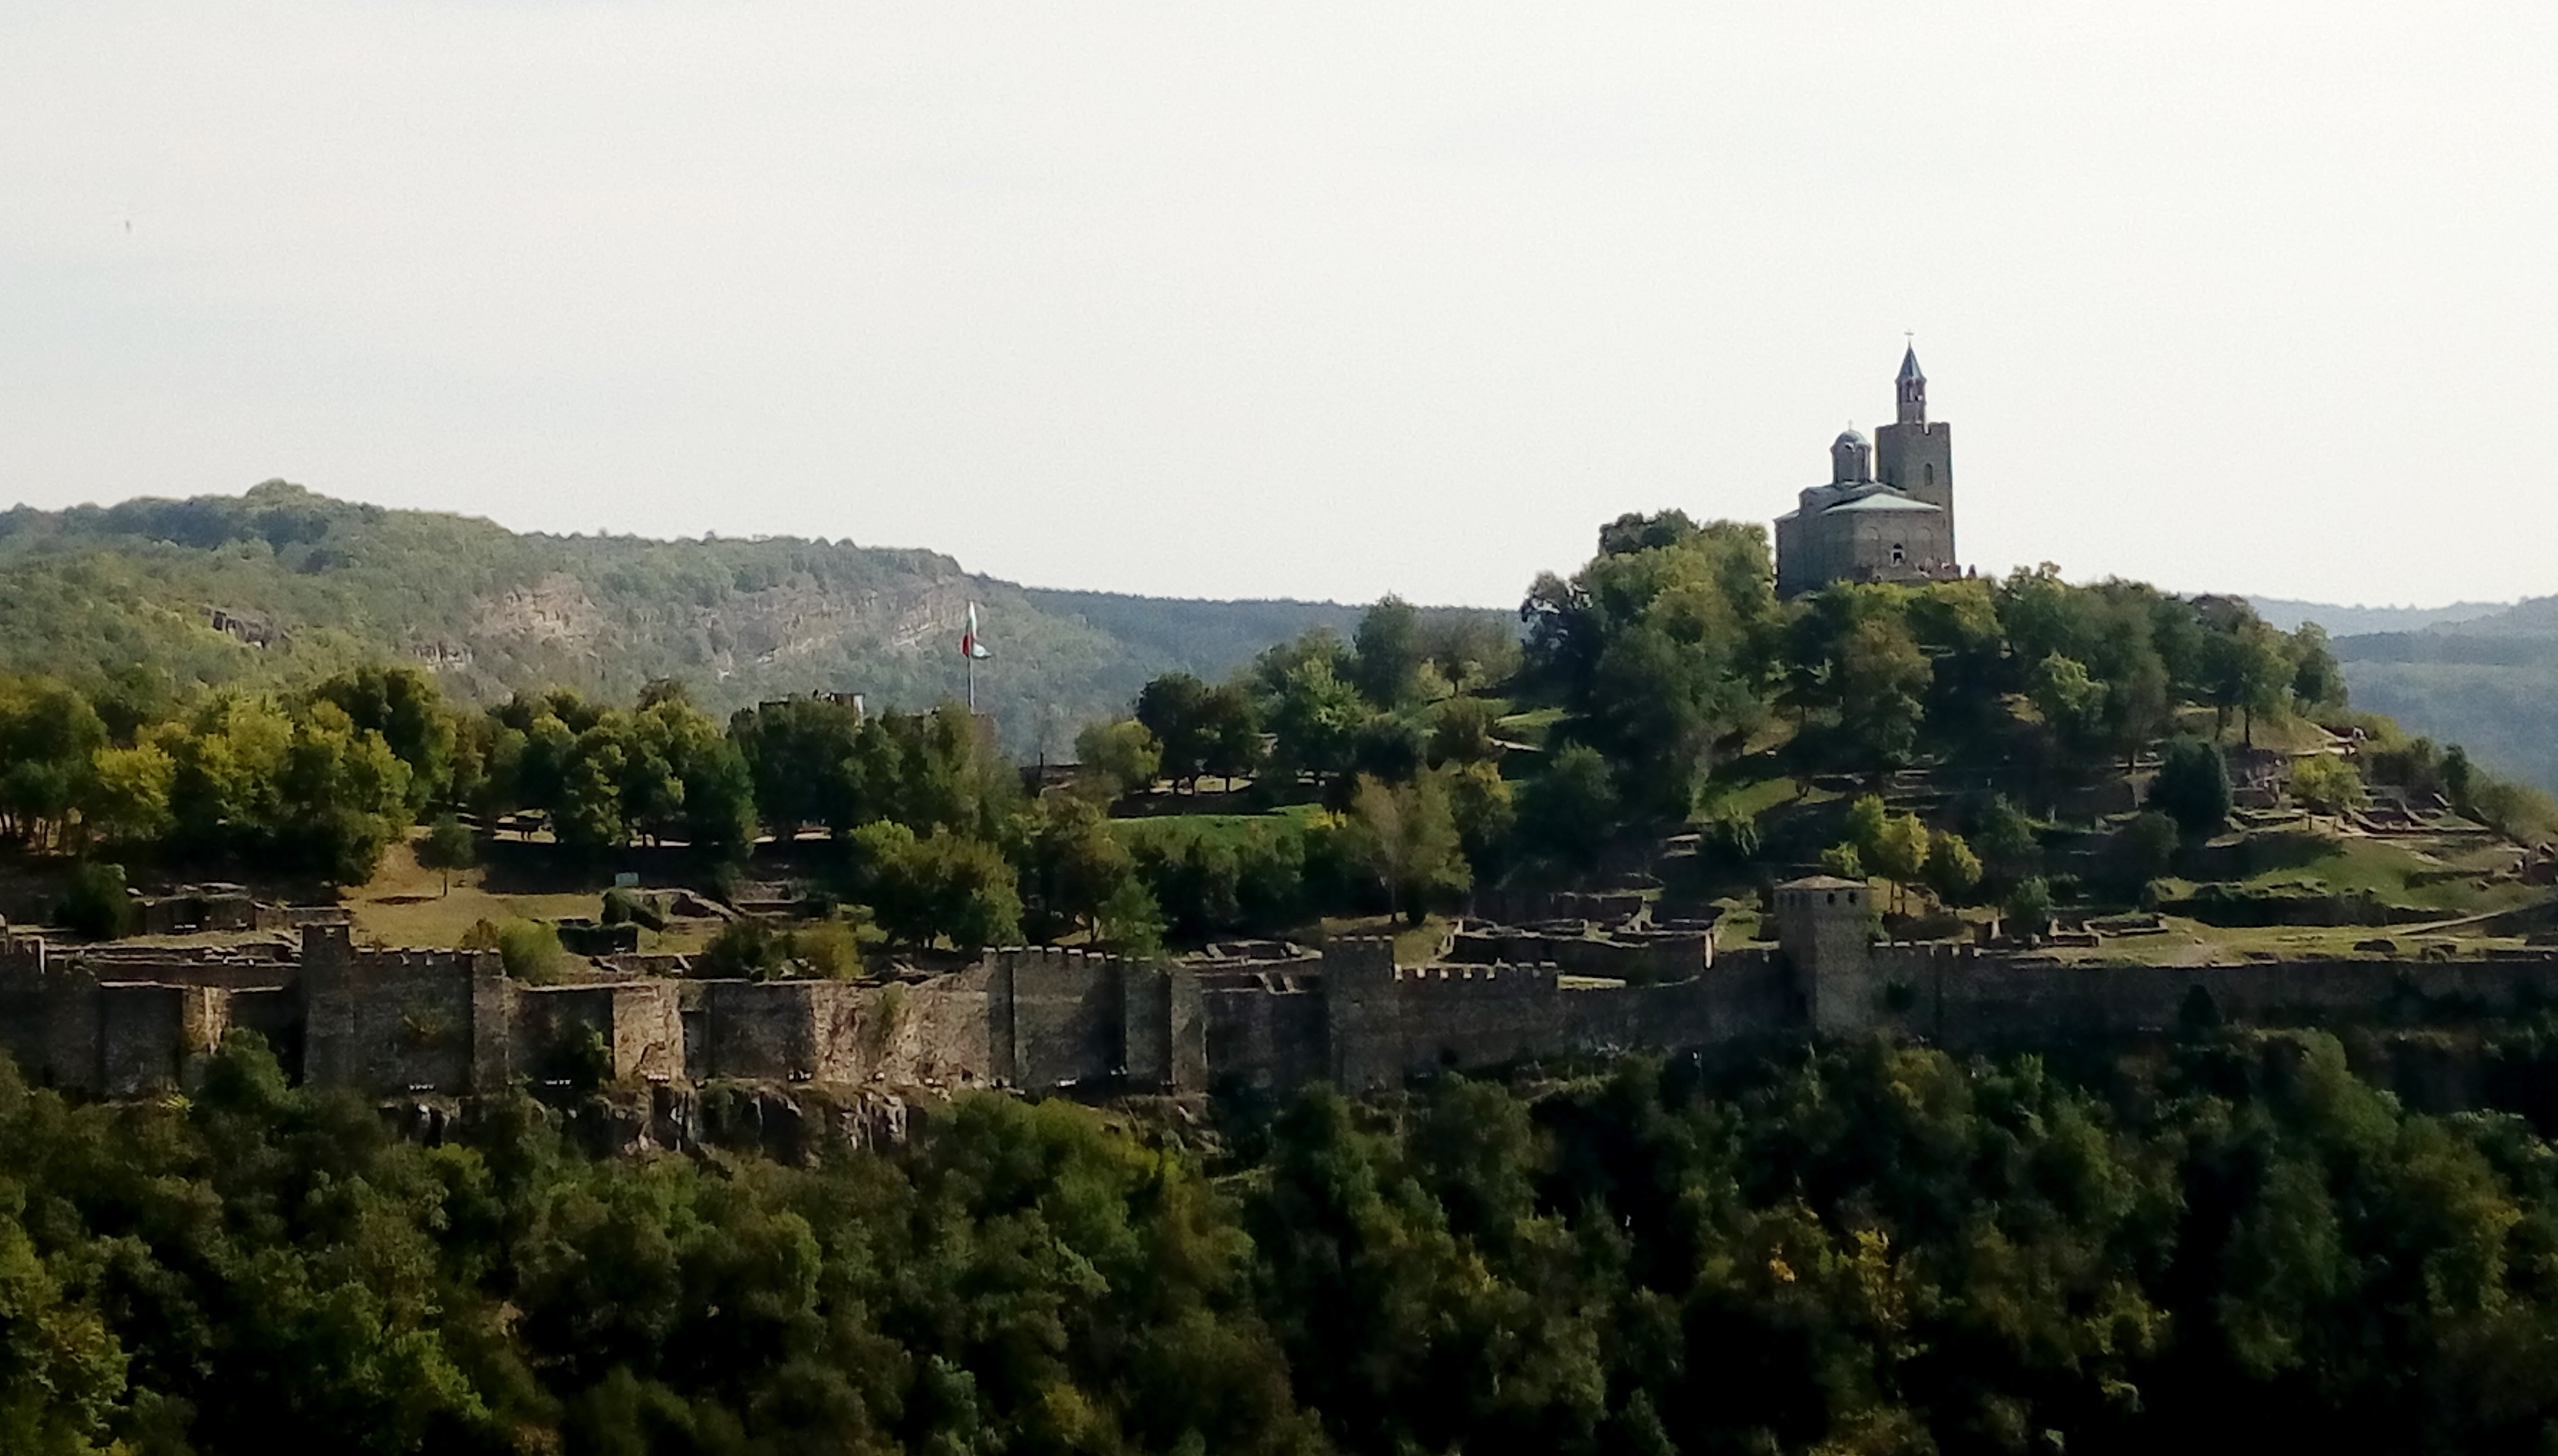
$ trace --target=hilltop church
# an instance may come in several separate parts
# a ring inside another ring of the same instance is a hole
[[[1907,352],[1896,382],[1897,422],[1879,429],[1873,446],[1852,427],[1832,442],[1832,481],[1801,491],[1798,508],[1776,521],[1777,591],[1784,596],[1809,592],[1836,581],[1923,582],[1960,576],[1956,562],[1949,424],[1926,419],[1926,382],[1912,348]]]

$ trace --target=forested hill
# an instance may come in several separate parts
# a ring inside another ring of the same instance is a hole
[[[1267,646],[1318,625],[1345,625],[1356,613],[1329,603],[1177,601],[1024,588],[972,574],[945,554],[793,538],[653,540],[628,536],[519,534],[484,519],[351,504],[272,481],[239,495],[0,512],[0,669],[50,673],[92,688],[120,675],[131,687],[294,683],[359,662],[399,658],[432,667],[449,694],[486,699],[557,683],[625,701],[649,677],[676,676],[716,712],[795,691],[863,691],[878,706],[925,706],[963,691],[958,636],[971,600],[995,656],[979,666],[980,698],[1017,754],[1065,753],[1082,722],[1121,709],[1149,677],[1178,667],[1216,677]]]
[[[2413,629],[2338,636],[2333,647],[2356,704],[2393,716],[2411,732],[2465,745],[2483,764],[2558,793],[2558,740],[2548,729],[2558,718],[2558,596],[2529,599],[2487,615]]]

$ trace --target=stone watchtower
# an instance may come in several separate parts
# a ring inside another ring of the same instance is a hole
[[[1851,1035],[1870,1030],[1880,1022],[1879,994],[1870,939],[1871,887],[1863,882],[1828,876],[1814,876],[1777,885],[1774,895],[1779,947],[1790,965],[1815,1035]]]

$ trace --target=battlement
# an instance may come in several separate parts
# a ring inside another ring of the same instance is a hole
[[[1551,994],[1559,989],[1560,967],[1553,963],[1446,963],[1392,968],[1391,975],[1400,987],[1418,995],[1537,996]]]

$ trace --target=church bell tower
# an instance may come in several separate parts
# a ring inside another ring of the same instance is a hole
[[[1914,345],[1907,350],[1896,380],[1896,423],[1877,429],[1874,443],[1876,477],[1907,497],[1938,507],[1945,514],[1945,559],[1956,560],[1953,539],[1954,510],[1950,451],[1950,425],[1927,419],[1926,380],[1917,359]]]
[[[1908,348],[1896,382],[1897,394],[1897,420],[1898,424],[1925,426],[1926,421],[1925,378],[1916,359],[1914,346]]]

